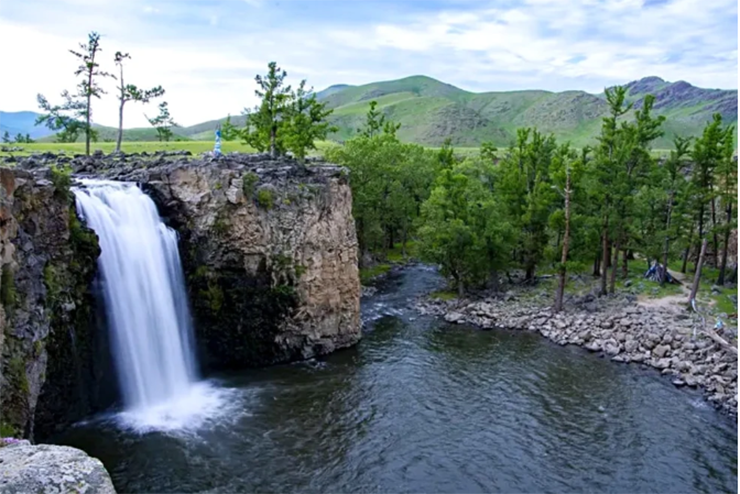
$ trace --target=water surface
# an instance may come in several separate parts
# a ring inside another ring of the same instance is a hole
[[[707,405],[697,391],[676,388],[653,370],[613,363],[574,347],[559,347],[533,333],[475,330],[420,316],[409,308],[412,297],[441,283],[437,274],[418,265],[390,278],[375,296],[363,301],[363,316],[367,323],[364,338],[357,347],[333,354],[324,360],[216,376],[211,380],[228,396],[220,414],[183,430],[141,433],[123,429],[115,418],[93,420],[69,430],[56,441],[83,448],[106,463],[119,492],[610,492],[737,492],[737,429],[734,423]]]

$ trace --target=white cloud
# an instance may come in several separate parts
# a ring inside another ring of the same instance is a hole
[[[336,23],[326,13],[328,2],[298,12],[289,0],[268,3],[261,0],[221,0],[213,3],[187,4],[174,0],[131,0],[123,4],[109,0],[51,0],[46,9],[32,9],[18,2],[12,23],[4,11],[0,23],[0,46],[15,46],[21,41],[24,49],[3,52],[3,66],[23,68],[24,78],[3,78],[0,108],[7,111],[36,109],[36,92],[53,99],[65,88],[72,89],[76,82],[72,72],[75,62],[66,49],[75,47],[91,28],[103,33],[103,55],[110,71],[113,67],[109,59],[116,50],[128,51],[133,58],[126,67],[126,80],[144,87],[162,85],[176,121],[187,125],[237,112],[254,104],[254,74],[264,72],[267,62],[275,60],[288,71],[292,84],[305,77],[317,90],[335,83],[359,84],[422,73],[473,90],[548,89],[552,90],[581,89],[599,93],[604,87],[655,74],[669,80],[685,79],[698,86],[737,88],[737,29],[725,20],[737,15],[737,5],[730,0],[675,0],[644,9],[641,0],[572,0],[526,0],[507,8],[499,6],[464,11],[452,9],[418,13],[375,15],[373,22],[362,15]],[[95,121],[114,126],[117,120],[114,81],[105,82],[109,93],[93,107]],[[132,106],[127,112],[127,126],[147,125],[140,106]]]

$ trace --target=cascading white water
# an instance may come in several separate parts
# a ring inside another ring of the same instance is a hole
[[[82,180],[83,186],[74,188],[78,214],[98,235],[101,251],[98,261],[107,320],[111,333],[112,348],[126,409],[140,414],[191,395],[196,376],[193,348],[193,335],[177,243],[177,233],[162,222],[153,201],[134,183]]]

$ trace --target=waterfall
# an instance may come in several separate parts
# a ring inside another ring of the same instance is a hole
[[[163,223],[152,200],[135,183],[83,180],[81,187],[74,188],[78,215],[98,234],[101,252],[98,262],[102,293],[115,363],[126,410],[139,413],[188,399],[197,377],[192,328],[177,243],[177,233]]]

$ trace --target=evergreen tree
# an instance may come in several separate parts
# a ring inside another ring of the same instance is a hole
[[[157,135],[159,141],[169,141],[173,135],[171,128],[177,125],[172,118],[169,111],[167,102],[163,102],[158,105],[159,113],[157,116],[152,118],[146,117],[150,124],[155,128]]]
[[[326,108],[326,103],[319,103],[312,88],[307,91],[304,86],[307,81],[303,80],[291,95],[287,123],[285,127],[285,148],[293,153],[300,162],[304,162],[308,150],[316,149],[315,143],[316,139],[325,139],[328,133],[337,131],[337,127],[330,125],[326,119],[334,111]]]
[[[76,76],[83,76],[77,86],[78,90],[75,97],[85,101],[84,109],[81,114],[85,120],[85,124],[83,129],[86,137],[86,154],[90,155],[90,143],[95,133],[91,126],[92,112],[91,100],[94,97],[99,99],[105,92],[99,85],[97,79],[101,77],[114,77],[110,74],[100,70],[99,64],[96,60],[98,55],[101,50],[100,45],[100,35],[95,32],[91,32],[88,36],[88,43],[79,43],[80,51],[68,50],[80,60],[80,64],[75,73]]]
[[[284,80],[288,73],[277,66],[276,62],[269,62],[268,67],[268,73],[264,76],[258,75],[254,78],[259,88],[254,93],[260,100],[260,104],[252,110],[246,110],[246,124],[243,134],[245,142],[261,152],[268,150],[273,158],[283,154],[286,150],[283,136],[281,131],[287,124],[291,108],[291,86],[285,85]]]
[[[132,84],[125,84],[124,79],[123,66],[124,60],[132,58],[128,53],[123,53],[119,51],[115,53],[114,60],[115,64],[119,67],[119,85],[117,88],[119,92],[118,98],[119,102],[119,120],[118,133],[116,143],[116,151],[120,151],[123,134],[123,122],[124,106],[126,102],[133,101],[143,103],[147,103],[154,98],[164,96],[164,91],[160,86],[150,89],[143,90]]]

